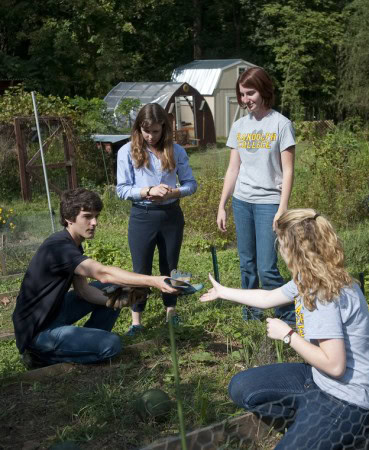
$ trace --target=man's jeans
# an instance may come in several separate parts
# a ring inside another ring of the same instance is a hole
[[[92,304],[77,296],[72,289],[66,294],[59,313],[55,320],[44,330],[37,334],[29,347],[30,351],[35,353],[41,360],[48,364],[53,364],[61,362],[90,363],[96,363],[113,357],[121,351],[121,341],[118,336],[110,332],[113,327],[120,312],[103,306]],[[83,327],[72,325],[77,321],[89,314],[92,314]],[[93,281],[92,285],[100,289],[108,284]]]
[[[239,406],[264,418],[285,419],[288,430],[275,448],[281,450],[333,450],[344,449],[356,441],[368,439],[369,425],[369,411],[334,397],[321,390],[313,381],[311,365],[299,363],[281,363],[253,368],[239,373],[233,377],[229,385],[229,394],[233,401]]]
[[[261,283],[261,287],[266,290],[273,290],[283,285],[284,281],[279,272],[277,265],[277,255],[275,247],[275,242],[276,236],[273,230],[273,219],[278,209],[279,205],[275,204],[254,204],[242,201],[233,196],[232,203],[237,236],[237,244],[240,262],[241,278],[241,284],[243,289],[255,289],[259,288],[259,276]],[[294,316],[294,305],[289,305],[285,307],[275,308],[275,315],[283,320],[284,317],[288,317],[291,322]],[[262,315],[262,311],[257,308],[252,308],[253,313],[257,317]]]

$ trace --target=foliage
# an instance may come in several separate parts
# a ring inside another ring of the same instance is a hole
[[[366,0],[354,0],[346,7],[345,14],[347,19],[346,24],[346,33],[347,38],[342,42],[340,49],[340,78],[339,88],[337,92],[340,109],[343,114],[358,114],[367,119],[369,116],[369,56],[368,48],[369,36],[369,12],[368,5]]]
[[[223,180],[208,172],[205,176],[197,177],[198,187],[197,193],[190,198],[184,199],[182,203],[185,217],[186,225],[191,228],[192,235],[190,239],[190,243],[191,247],[201,250],[209,250],[212,244],[219,248],[223,248],[235,242],[235,227],[232,214],[231,203],[230,200],[227,206],[228,219],[227,224],[227,232],[223,234],[218,229],[216,222],[216,217],[220,198],[223,186]]]
[[[106,134],[117,132],[116,128],[113,124],[113,115],[107,111],[107,104],[101,99],[95,98],[87,99],[77,96],[72,98],[66,97],[63,99],[70,104],[76,114],[76,120],[75,125],[77,128],[77,132],[81,135],[88,135],[89,133]]]
[[[367,272],[368,278],[369,281],[369,232],[368,234],[369,221],[368,220],[358,224],[355,228],[351,228],[340,231],[339,234],[344,246],[345,256],[345,264],[352,275],[357,278],[360,272]]]
[[[121,239],[117,240],[117,238],[111,237],[110,239],[105,236],[102,238],[98,237],[91,241],[86,241],[84,245],[86,255],[93,259],[97,260],[103,264],[116,266],[127,269],[130,268],[131,270],[131,260],[129,251],[126,246],[122,247],[120,240]]]
[[[63,98],[53,95],[43,95],[39,92],[35,92],[38,112],[40,116],[67,117],[72,120],[73,125],[79,135],[84,136],[93,133],[105,133],[117,130],[113,125],[113,117],[107,110],[107,105],[103,100],[96,98],[87,99],[77,96],[71,98],[66,96]],[[32,98],[30,93],[26,90],[24,85],[21,84],[14,87],[10,87],[0,98],[0,122],[7,123],[13,123],[14,118],[18,116],[28,116],[33,117],[34,113]]]
[[[13,208],[7,209],[5,208],[0,206],[0,232],[11,231],[12,231],[16,228],[14,217],[15,219],[15,212]]]
[[[33,116],[34,112],[31,94],[25,90],[24,85],[16,85],[18,86],[10,87],[0,98],[0,121],[6,123],[12,123],[14,118],[18,116]],[[52,95],[44,96],[36,92],[35,95],[39,115],[62,116],[74,117],[76,116],[75,112],[69,103],[61,99],[60,97]]]
[[[332,1],[322,2],[318,0],[310,1],[290,0],[286,2],[275,1],[267,3],[263,10],[263,15],[265,26],[260,34],[261,44],[267,46],[274,55],[275,61],[271,65],[271,69],[277,74],[281,93],[280,108],[282,113],[287,112],[294,119],[303,119],[307,114],[309,118],[325,118],[335,92],[337,72],[336,63],[336,50],[343,38],[343,17],[339,7]]]
[[[174,56],[182,55],[185,47],[191,49],[191,45],[183,18],[184,2],[173,2],[173,0],[127,1],[107,0],[100,2],[89,0],[82,2],[49,0],[45,5],[26,3],[19,4],[14,0],[4,0],[0,8],[0,24],[4,37],[0,57],[2,77],[25,80],[27,87],[47,94],[52,93],[62,96],[71,96],[78,95],[91,97],[105,95],[117,80],[147,80],[147,74],[151,74],[150,79],[160,80],[167,79],[174,65]]]
[[[45,96],[35,92],[39,116],[47,116],[60,117],[64,129],[68,135],[73,137],[76,150],[76,160],[79,180],[88,179],[98,185],[107,182],[105,168],[101,160],[101,155],[94,142],[90,139],[90,134],[101,133],[115,133],[119,131],[113,124],[113,116],[108,112],[106,103],[102,99],[93,98],[88,100],[77,96],[73,98],[67,97],[62,98],[51,95]],[[6,91],[0,98],[0,152],[1,163],[0,168],[0,190],[3,198],[9,198],[14,195],[14,191],[19,191],[19,180],[18,165],[16,155],[14,129],[12,129],[14,117],[30,117],[33,124],[33,106],[31,94],[25,90],[24,85],[19,85]],[[114,180],[114,163],[113,156],[106,153],[104,157],[108,172]],[[31,132],[27,144],[29,151],[29,158],[33,149],[37,147],[30,142]],[[56,162],[49,159],[57,153],[51,149],[48,153],[48,162]],[[59,145],[59,156],[63,157],[62,145]],[[45,140],[49,136],[42,136]]]
[[[122,123],[121,127],[128,132],[131,130],[136,113],[141,107],[141,103],[139,99],[131,98],[125,98],[120,101],[118,106],[115,110],[115,114],[117,122]]]
[[[330,119],[325,121],[298,121],[294,122],[294,126],[296,134],[296,138],[297,142],[309,142],[314,139],[319,139],[324,136],[331,130],[335,127],[334,123]]]
[[[0,198],[4,201],[9,200],[17,196],[19,191],[18,161],[15,143],[14,127],[11,125],[0,123]]]
[[[139,0],[134,2],[113,0],[76,2],[72,0],[39,2],[18,2],[14,0],[2,0],[0,7],[0,28],[2,32],[0,51],[0,78],[12,80],[23,80],[27,88],[47,94],[63,96],[103,97],[118,81],[169,81],[173,69],[194,59],[241,58],[269,69],[273,72],[281,89],[283,108],[296,118],[306,110],[309,116],[332,112],[331,106],[336,90],[336,47],[342,40],[343,24],[347,17],[341,10],[350,1],[292,0],[285,2],[277,0],[235,0],[231,2],[216,0],[212,2],[193,0],[191,6],[184,0]],[[347,30],[347,43],[352,34],[359,35],[358,30],[366,28],[353,22]],[[346,63],[357,66],[359,59],[353,60],[349,58]],[[362,4],[365,12],[365,0],[355,0],[354,4]]]
[[[369,192],[367,168],[369,164],[368,144],[356,134],[344,128],[339,127],[329,132],[325,137],[313,137],[309,144],[300,156],[300,162],[296,168],[296,181],[292,193],[290,207],[311,207],[328,216],[338,227],[343,228],[351,226],[362,221],[364,217],[368,217],[368,200]]]

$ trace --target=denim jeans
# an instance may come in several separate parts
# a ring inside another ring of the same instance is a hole
[[[273,219],[278,209],[279,205],[275,204],[254,204],[242,201],[234,197],[232,197],[232,204],[237,237],[237,244],[240,262],[241,278],[241,284],[243,289],[255,289],[259,288],[259,279],[260,277],[261,287],[266,290],[272,290],[283,285],[284,281],[279,272],[277,265],[277,254],[275,248],[275,242],[276,236],[273,230]],[[275,308],[275,315],[283,319],[285,316],[294,315],[294,305]],[[253,312],[255,316],[262,316],[261,310],[257,308],[252,308]]]
[[[53,364],[62,362],[89,363],[96,363],[113,357],[121,351],[121,339],[111,331],[121,311],[90,303],[78,296],[72,289],[65,296],[59,314],[48,327],[35,336],[28,349],[46,363]],[[90,313],[92,314],[83,327],[72,325]],[[100,289],[108,285],[96,281],[90,284]]]
[[[234,376],[229,385],[229,395],[237,405],[255,413],[262,418],[284,419],[288,430],[275,448],[279,450],[333,450],[344,449],[358,441],[368,439],[369,425],[369,411],[332,396],[320,389],[313,381],[311,365],[299,363],[283,363],[258,367],[249,369]]]

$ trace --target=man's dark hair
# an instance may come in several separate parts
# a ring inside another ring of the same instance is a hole
[[[103,207],[103,203],[98,194],[92,191],[82,188],[77,188],[70,190],[64,191],[61,196],[60,207],[60,222],[62,226],[67,227],[67,220],[74,222],[81,210],[92,212],[100,212]]]

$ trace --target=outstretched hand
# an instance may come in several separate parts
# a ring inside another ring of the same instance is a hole
[[[214,279],[210,273],[209,274],[209,278],[213,286],[209,291],[201,296],[200,299],[201,302],[207,302],[215,300],[219,298],[221,298],[220,293],[222,286]]]

